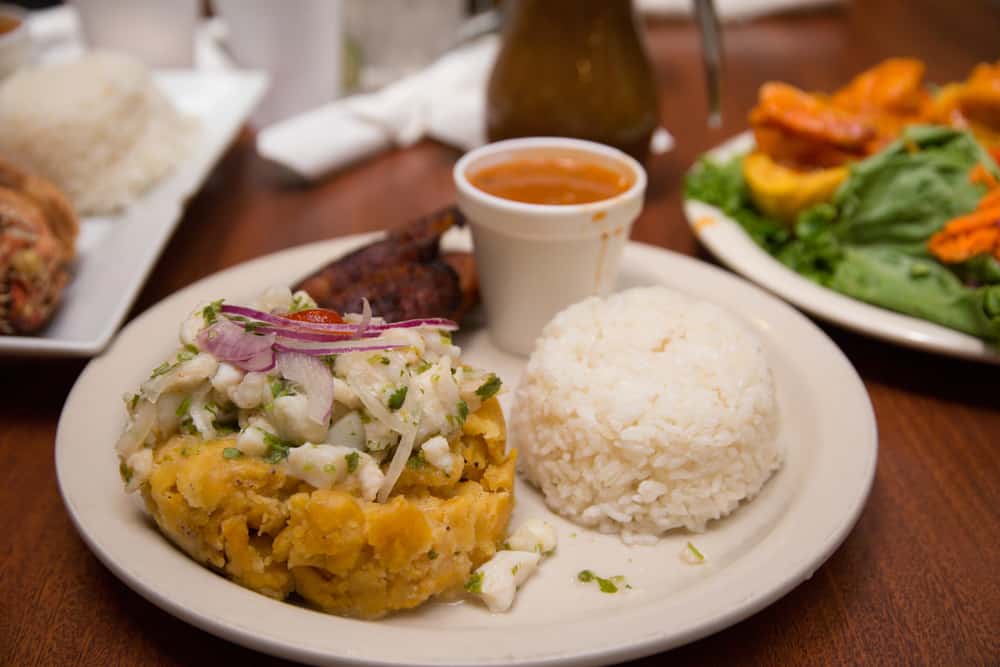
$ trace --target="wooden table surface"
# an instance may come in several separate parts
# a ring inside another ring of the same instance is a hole
[[[823,325],[864,378],[879,422],[880,450],[875,485],[859,523],[842,546],[814,576],[772,606],[729,629],[645,662],[705,664],[1000,664],[1000,368],[940,358],[898,348]],[[0,665],[185,665],[201,663],[259,665],[279,662],[208,635],[164,613],[119,582],[90,553],[73,528],[57,491],[52,451],[60,408],[84,361],[0,361]],[[701,151],[745,128],[745,116],[761,83],[773,78],[814,89],[831,89],[880,58],[902,54],[927,60],[930,81],[962,78],[976,62],[1000,57],[1000,11],[994,3],[860,0],[841,10],[763,20],[726,28],[725,126],[719,131],[707,130],[697,35],[687,23],[659,22],[649,25],[649,44],[660,81],[663,123],[678,137],[676,150],[651,162],[647,204],[633,238],[708,259],[688,231],[680,209],[682,174]],[[293,184],[255,155],[252,135],[245,131],[189,205],[184,219],[149,279],[132,316],[201,277],[249,259],[298,244],[356,232],[399,226],[454,200],[449,171],[458,153],[430,142],[380,156],[310,186]]]

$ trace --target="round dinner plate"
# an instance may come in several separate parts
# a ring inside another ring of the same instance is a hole
[[[756,244],[737,222],[715,207],[697,200],[685,199],[684,209],[689,225],[702,244],[725,265],[814,316],[862,334],[908,347],[955,357],[1000,364],[1000,351],[982,339],[930,322],[865,303],[816,284],[780,263]],[[738,154],[749,152],[754,144],[752,135],[746,131],[706,153],[709,158],[724,162]]]
[[[435,602],[376,621],[359,621],[324,614],[300,605],[276,601],[243,588],[195,563],[161,536],[135,496],[124,495],[113,448],[126,419],[119,396],[134,389],[176,346],[179,321],[200,302],[219,298],[250,299],[269,285],[293,283],[309,270],[375,238],[365,234],[290,249],[218,273],[172,295],[131,322],[103,355],[90,362],[70,393],[60,419],[56,443],[57,474],[64,501],[81,535],[100,560],[131,588],[169,613],[220,637],[270,654],[313,664],[390,665],[585,665],[617,662],[659,652],[715,632],[760,610],[811,576],[845,538],[859,516],[873,481],[877,450],[876,423],[864,386],[846,358],[822,331],[791,307],[731,274],[687,257],[634,242],[627,245],[618,287],[660,284],[712,301],[743,318],[762,340],[775,377],[781,416],[779,438],[786,452],[785,463],[754,500],[699,534],[675,531],[652,546],[626,546],[615,536],[595,533],[548,512],[538,492],[518,478],[513,526],[530,517],[542,517],[557,528],[560,545],[522,588],[511,611],[493,615],[476,601]],[[524,362],[492,347],[486,326],[469,323],[457,337],[468,362],[498,372],[506,384],[500,399],[507,413]],[[623,575],[631,587],[610,595],[576,578],[583,568],[605,577]],[[689,541],[707,557],[703,564],[691,565],[681,556]],[[468,237],[457,233],[446,246],[468,245]]]

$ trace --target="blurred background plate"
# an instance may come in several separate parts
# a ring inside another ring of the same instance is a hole
[[[739,224],[714,206],[695,200],[685,200],[683,205],[688,224],[701,243],[726,266],[767,289],[813,316],[859,333],[907,347],[960,358],[1000,364],[1000,352],[984,340],[934,323],[871,305],[818,285],[783,265],[754,243]],[[715,161],[725,161],[736,155],[748,152],[754,146],[751,132],[744,132],[705,154]]]
[[[0,355],[49,356],[91,356],[100,352],[110,341],[183,214],[186,201],[197,191],[259,101],[267,86],[267,76],[258,72],[177,70],[156,72],[153,76],[163,92],[178,110],[200,120],[199,134],[190,156],[119,215],[83,218],[72,280],[63,295],[63,302],[50,324],[37,336],[0,336]]]

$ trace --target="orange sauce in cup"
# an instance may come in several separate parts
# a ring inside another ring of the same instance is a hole
[[[469,182],[478,189],[497,197],[525,203],[549,205],[571,205],[595,202],[612,198],[625,192],[635,183],[632,177],[594,161],[583,158],[565,157],[538,157],[517,159],[496,164],[475,171],[467,175]]]

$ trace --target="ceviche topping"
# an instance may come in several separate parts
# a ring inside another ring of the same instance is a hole
[[[129,489],[138,488],[150,473],[153,447],[178,433],[209,439],[233,435],[233,445],[223,450],[223,458],[259,457],[318,488],[352,487],[368,500],[386,500],[406,466],[425,466],[449,475],[453,461],[451,450],[467,417],[500,390],[500,378],[459,363],[460,349],[452,343],[451,334],[458,326],[450,320],[433,318],[388,323],[373,315],[366,300],[361,313],[342,313],[318,308],[307,293],[272,287],[247,306],[219,300],[199,306],[181,323],[179,348],[152,372],[136,393],[124,397],[130,422],[117,444],[123,479]]]

